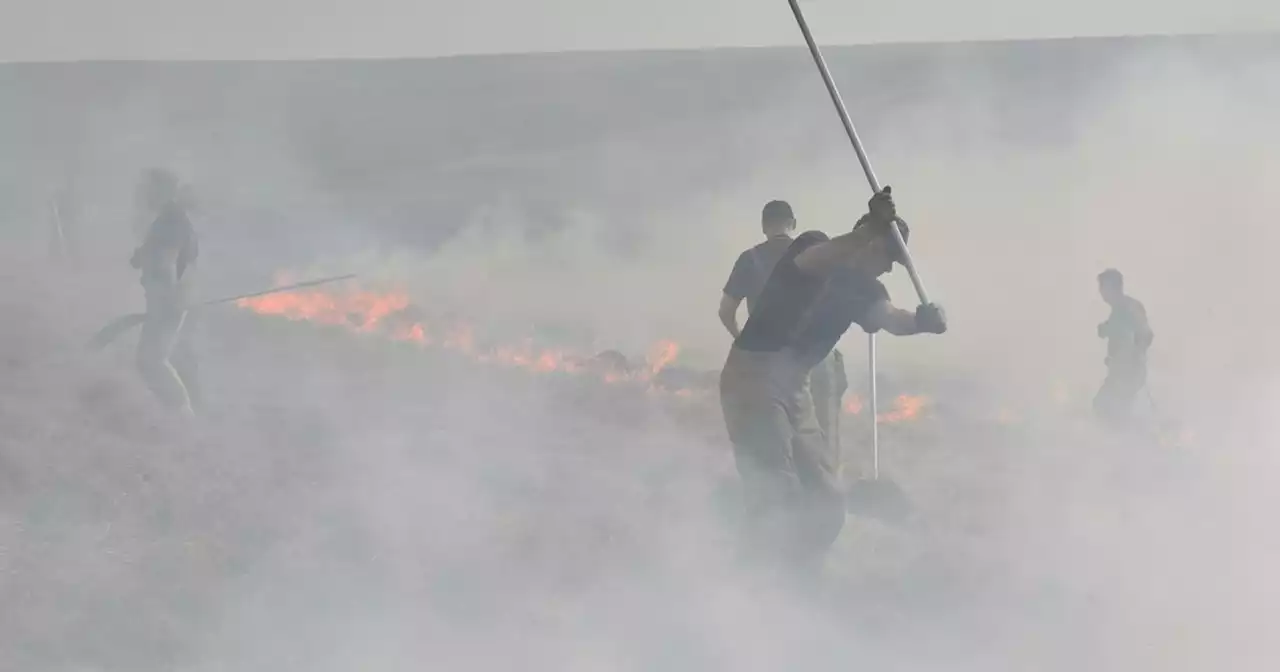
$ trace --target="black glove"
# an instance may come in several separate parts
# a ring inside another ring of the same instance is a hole
[[[930,303],[917,306],[915,317],[917,330],[922,333],[944,334],[947,329],[947,325],[945,313],[941,307]]]
[[[896,206],[893,200],[892,194],[890,186],[885,186],[881,191],[872,196],[868,203],[869,213],[873,218],[882,222],[889,222],[896,218]]]

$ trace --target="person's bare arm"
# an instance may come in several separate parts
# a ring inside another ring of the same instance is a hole
[[[882,300],[873,305],[869,312],[867,319],[868,323],[863,326],[873,331],[883,330],[895,336],[904,336],[919,333],[915,312],[904,310],[892,305],[888,300]]]
[[[915,311],[907,311],[892,305],[889,300],[881,300],[874,304],[870,310],[863,326],[872,332],[882,330],[896,336],[905,336],[923,333],[941,334],[946,332],[946,317],[941,308],[933,304],[922,305]]]
[[[799,253],[794,260],[796,267],[804,274],[818,276],[825,275],[841,264],[847,263],[866,243],[876,235],[872,231],[874,227],[869,226],[865,227],[855,226],[854,230],[810,247]],[[887,224],[897,217],[896,208],[892,196],[891,188],[887,186],[870,199],[868,212],[858,223],[877,222]]]
[[[721,323],[735,340],[740,335],[740,329],[738,325],[736,315],[743,299],[733,297],[727,294],[722,294],[718,312]]]
[[[854,230],[810,247],[797,254],[794,261],[797,268],[806,275],[817,276],[826,275],[852,257],[856,251],[867,243],[866,232]]]

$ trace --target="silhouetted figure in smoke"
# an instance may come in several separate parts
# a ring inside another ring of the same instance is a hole
[[[146,301],[146,318],[143,324],[136,356],[137,367],[148,387],[168,407],[190,416],[201,401],[198,382],[198,367],[191,337],[195,322],[188,309],[189,292],[198,253],[197,237],[184,203],[183,190],[176,176],[166,170],[152,169],[145,176],[141,192],[142,204],[149,212],[151,221],[143,241],[133,254],[130,265],[140,270]]]
[[[793,241],[791,234],[797,226],[791,205],[784,201],[775,200],[765,204],[762,213],[762,230],[767,240],[741,253],[735,263],[723,290],[718,315],[726,330],[736,339],[740,332],[737,321],[737,312],[745,299],[749,315],[754,310],[755,304],[776,263],[786,252]],[[840,434],[840,417],[843,405],[842,398],[849,387],[842,355],[839,350],[833,348],[830,354],[810,371],[810,394],[818,423],[826,439],[831,459],[839,474],[842,461],[842,452]]]
[[[871,198],[868,212],[850,232],[832,239],[817,230],[798,235],[776,262],[728,356],[720,377],[720,401],[746,495],[747,542],[788,569],[816,570],[845,522],[845,500],[827,443],[817,420],[809,388],[810,370],[829,356],[838,341],[855,322],[870,334],[882,330],[897,335],[946,332],[946,320],[940,308],[928,303],[911,312],[894,307],[880,278],[904,257],[892,233],[896,209],[888,188]],[[902,225],[903,241],[910,232]]]
[[[1124,292],[1124,278],[1117,269],[1107,269],[1098,275],[1099,293],[1111,309],[1108,319],[1097,327],[1098,337],[1107,340],[1107,375],[1093,402],[1094,410],[1099,419],[1109,426],[1124,426],[1130,419],[1134,400],[1146,384],[1147,370],[1147,353],[1154,336],[1149,326],[1145,309],[1142,303]]]

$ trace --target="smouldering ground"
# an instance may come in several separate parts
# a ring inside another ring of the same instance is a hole
[[[929,666],[959,656],[977,668],[993,661],[1086,661],[1075,646],[1094,630],[1077,622],[1078,638],[1061,641],[1045,623],[1089,613],[1088,601],[1054,581],[1043,561],[1018,566],[1013,548],[1026,530],[1011,500],[1038,505],[1081,492],[1080,463],[1061,451],[1030,448],[1031,427],[969,418],[934,400],[910,421],[885,425],[893,470],[923,509],[920,522],[905,530],[854,519],[832,555],[826,589],[797,595],[745,576],[730,556],[726,522],[733,503],[733,470],[713,397],[657,390],[653,356],[626,381],[529,366],[496,366],[463,352],[355,333],[345,325],[318,325],[230,309],[208,314],[205,337],[210,411],[191,427],[159,415],[128,368],[130,342],[95,355],[82,350],[83,339],[95,326],[93,283],[68,281],[18,264],[6,279],[0,389],[0,669],[258,670],[451,669],[776,669],[796,661],[828,669],[878,659]],[[912,646],[921,636],[933,643],[927,652]]]

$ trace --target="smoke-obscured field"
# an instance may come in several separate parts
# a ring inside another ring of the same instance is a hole
[[[353,63],[12,65],[0,67],[0,309],[0,670],[79,670],[709,670],[1272,670],[1280,660],[1272,625],[1280,615],[1272,407],[1275,372],[1272,246],[1280,175],[1280,43],[1267,37],[851,48],[827,54],[882,179],[894,187],[925,282],[952,317],[947,336],[881,340],[884,465],[920,505],[919,518],[903,528],[851,517],[820,586],[779,584],[748,572],[731,552],[735,476],[714,396],[715,372],[729,343],[713,312],[735,256],[758,238],[759,206],[774,197],[791,200],[804,228],[843,231],[862,211],[868,191],[805,51],[787,50],[598,54]],[[210,310],[200,324],[208,412],[189,427],[162,415],[130,370],[133,336],[97,354],[82,345],[101,323],[142,303],[127,260],[137,236],[131,198],[140,169],[169,164],[196,187],[202,243],[199,294],[212,298],[327,273],[360,272],[359,281]],[[1157,332],[1143,430],[1124,437],[1098,432],[1086,410],[1102,371],[1096,272],[1120,267]],[[850,337],[847,451],[854,474],[867,471],[864,342]],[[48,261],[47,197],[70,183],[81,209],[66,231],[80,247],[74,263]],[[896,274],[888,285],[900,306],[914,305],[910,284]],[[625,372],[593,358],[613,348],[629,358]]]

